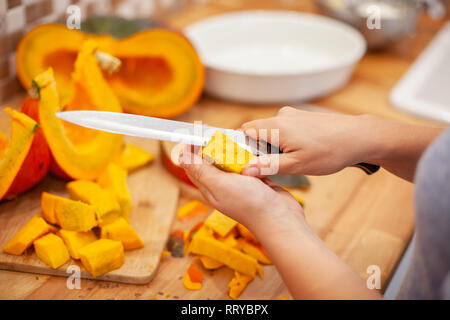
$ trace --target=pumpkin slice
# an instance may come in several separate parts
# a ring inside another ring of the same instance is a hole
[[[16,255],[21,255],[26,249],[32,245],[35,240],[51,231],[50,225],[46,223],[44,219],[40,216],[36,215],[27,222],[2,248],[5,253]]]
[[[272,264],[272,262],[268,256],[265,252],[263,248],[260,244],[255,244],[243,238],[238,238],[237,241],[238,248],[242,250],[245,253],[250,255],[259,261],[260,263],[265,264]]]
[[[131,195],[127,183],[127,171],[124,169],[110,162],[103,174],[99,177],[98,184],[103,188],[108,189],[112,191],[120,207],[120,213],[128,222],[131,208]]]
[[[191,200],[186,203],[179,208],[177,214],[178,219],[182,219],[192,217],[198,214],[204,213],[208,212],[208,208],[201,202],[198,200]]]
[[[155,157],[154,155],[139,147],[129,143],[124,146],[122,151],[118,157],[113,161],[118,165],[129,172],[134,171],[154,161]]]
[[[204,268],[210,270],[214,270],[219,268],[223,266],[224,264],[213,259],[205,256],[200,256],[200,258],[199,258]]]
[[[258,241],[251,231],[243,225],[239,223],[237,224],[237,228],[238,230],[240,235],[246,239],[254,243],[259,243]]]
[[[122,242],[108,239],[100,239],[85,246],[78,251],[82,264],[92,276],[97,277],[113,270],[120,268],[125,262],[124,250]]]
[[[234,220],[228,217],[217,210],[214,210],[208,217],[206,221],[205,220],[205,225],[209,227],[222,237],[225,237],[238,223]]]
[[[39,120],[56,165],[51,166],[51,172],[61,177],[61,172],[64,172],[63,178],[67,176],[74,179],[93,180],[97,179],[112,159],[119,153],[123,140],[123,136],[88,129],[65,123],[56,117],[56,113],[62,110],[52,69],[38,75],[33,82],[35,90],[39,93]],[[73,78],[76,85],[76,89],[69,105],[64,110],[87,109],[121,112],[121,107],[116,97],[103,78],[94,53],[96,46],[91,43],[87,43],[83,47],[77,59]]]
[[[112,190],[101,188],[96,182],[82,180],[78,180],[67,183],[66,187],[72,200],[78,200],[91,205],[94,207],[98,223],[101,226],[111,223],[117,219],[120,215],[120,206]]]
[[[200,150],[200,155],[210,161],[216,166],[222,170],[237,173],[241,173],[247,162],[256,157],[256,156],[241,147],[232,140],[232,138],[217,130],[207,145]]]
[[[144,243],[143,242],[135,231],[124,218],[120,217],[112,223],[101,227],[101,238],[116,240],[121,241],[125,250],[132,250],[144,247]]]
[[[183,278],[182,282],[186,289],[191,290],[200,290],[202,287],[203,274],[201,272],[194,264],[191,264],[187,270]]]
[[[60,225],[64,229],[75,231],[88,231],[95,227],[97,223],[95,216],[95,207],[85,203],[68,199],[45,192],[43,192],[41,198],[41,208],[45,218],[48,222]]]
[[[190,246],[189,251],[195,254],[209,257],[228,266],[229,267],[241,273],[254,277],[257,272],[259,272],[260,267],[256,259],[235,249],[230,247],[211,237],[200,234],[197,232],[193,238]]]
[[[79,250],[85,246],[97,240],[97,238],[93,231],[81,232],[77,231],[73,231],[61,229],[58,234],[64,241],[69,251],[70,256],[74,259],[80,259]]]
[[[68,250],[63,241],[60,237],[52,233],[46,235],[33,242],[36,254],[40,260],[42,260],[45,264],[51,268],[56,269],[58,268],[70,260],[70,256]]]
[[[26,115],[18,112],[7,107],[5,110],[12,118],[11,129],[11,142],[9,142],[5,135],[1,134],[0,143],[0,200],[4,198],[8,193],[29,153],[38,125],[35,121]]]
[[[120,70],[112,75],[108,75],[108,80],[124,107],[126,111],[141,114],[160,117],[174,117],[184,112],[195,104],[202,91],[205,79],[205,71],[199,57],[194,48],[182,34],[167,30],[155,29],[143,31],[125,39],[117,40],[108,35],[93,35],[85,34],[76,30],[69,30],[65,26],[56,24],[40,25],[33,29],[23,37],[18,47],[16,55],[16,66],[18,77],[25,88],[29,89],[35,76],[51,67],[55,70],[55,75],[57,82],[57,89],[64,103],[70,98],[76,89],[71,80],[71,75],[78,50],[87,39],[95,39],[99,44],[99,50],[110,54],[120,59],[122,63]]]
[[[229,289],[230,287],[229,294],[230,298],[235,299],[237,299],[241,294],[247,286],[249,282],[250,282],[255,278],[250,276],[244,275],[239,274],[241,273],[235,272],[235,276],[234,277],[228,285]]]

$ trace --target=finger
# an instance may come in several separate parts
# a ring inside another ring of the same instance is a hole
[[[269,176],[281,173],[288,174],[292,174],[297,173],[301,168],[299,167],[298,160],[292,153],[284,153],[282,154],[270,154],[262,155],[249,161],[243,169],[242,174],[247,176],[260,177]]]
[[[251,121],[243,124],[241,128],[244,133],[250,137],[256,140],[258,139],[266,141],[272,144],[278,145],[278,135],[275,136],[276,133],[278,133],[280,128],[278,118],[275,117],[271,118],[263,119]]]

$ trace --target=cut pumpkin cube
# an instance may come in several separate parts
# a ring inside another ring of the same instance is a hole
[[[3,246],[2,250],[6,253],[16,255],[21,255],[26,249],[32,245],[35,240],[44,235],[50,232],[51,227],[42,217],[38,216],[34,216]]]
[[[131,250],[141,248],[145,246],[143,242],[135,231],[124,218],[120,217],[112,223],[101,227],[101,238],[114,240],[121,241],[123,245],[125,250]]]
[[[261,275],[261,269],[256,259],[236,249],[230,247],[211,237],[196,233],[189,247],[189,251],[195,254],[206,256],[224,264],[232,269],[244,274],[254,277],[257,272]]]
[[[125,260],[122,242],[108,239],[100,239],[85,246],[78,251],[82,264],[92,276],[97,277],[111,271],[119,268],[123,265]]]
[[[200,256],[200,258],[199,258],[204,268],[210,270],[214,270],[219,268],[223,266],[224,264],[213,259],[205,256]]]
[[[97,238],[93,231],[82,232],[78,231],[73,231],[61,229],[58,233],[59,235],[64,241],[69,251],[70,256],[74,259],[80,259],[79,253],[78,251],[85,246],[97,240]]]
[[[200,290],[202,287],[203,274],[201,272],[194,264],[191,264],[187,270],[183,278],[182,282],[186,289],[191,290]]]
[[[252,159],[257,157],[241,147],[232,140],[232,138],[217,130],[207,145],[201,149],[200,153],[203,157],[212,162],[216,166],[222,170],[237,173],[241,173],[246,164]]]
[[[50,233],[34,241],[34,246],[36,254],[45,264],[51,268],[56,269],[66,263],[70,258],[68,250],[62,239],[58,236],[52,233]]]
[[[229,289],[230,287],[229,294],[230,298],[235,299],[237,299],[241,294],[247,286],[249,282],[250,282],[255,278],[247,275],[242,275],[239,273],[235,271],[235,275],[234,277],[228,285]]]
[[[237,221],[234,220],[228,217],[217,210],[214,210],[208,217],[205,222],[205,225],[209,227],[218,234],[223,237],[224,237],[237,225]]]
[[[259,261],[260,263],[265,264],[272,264],[272,262],[265,252],[263,248],[260,244],[255,244],[243,238],[239,238],[238,240],[237,238],[238,248],[240,249],[245,253],[250,255]]]
[[[115,196],[119,204],[120,208],[120,214],[128,221],[131,208],[131,195],[127,183],[127,171],[115,164],[110,163],[106,169],[100,177],[98,183],[102,188],[111,190]]]
[[[136,170],[144,166],[153,161],[154,161],[155,157],[154,155],[135,145],[131,144],[125,144],[125,146],[118,158],[114,160],[114,163],[118,165],[129,172]]]
[[[83,180],[75,181],[69,182],[66,186],[71,198],[74,200],[78,200],[91,205],[94,207],[98,223],[101,226],[105,225],[114,221],[120,216],[120,207],[112,190],[104,189],[94,182]]]
[[[55,223],[59,225],[64,229],[74,231],[88,231],[95,227],[97,224],[95,213],[95,207],[85,203],[68,199],[45,192],[43,192],[41,198],[41,206],[45,219],[51,223]]]

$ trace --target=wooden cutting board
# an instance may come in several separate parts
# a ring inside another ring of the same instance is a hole
[[[145,248],[125,252],[125,262],[122,267],[97,278],[99,280],[105,280],[135,284],[144,284],[150,282],[156,273],[164,247],[169,235],[176,209],[179,193],[179,187],[177,181],[163,168],[159,154],[159,142],[152,140],[129,138],[125,139],[157,155],[154,163],[129,175],[128,182],[132,198],[132,210],[130,216],[130,223],[145,243]],[[13,200],[0,203],[0,248],[34,215],[40,211],[40,196],[43,190],[67,197],[65,182],[49,176],[35,188]],[[71,260],[59,269],[51,269],[39,260],[31,247],[21,256],[8,255],[0,251],[0,269],[36,273],[49,275],[66,276],[71,275],[66,272],[68,267],[75,264],[81,266],[81,278],[94,279],[77,261]],[[5,126],[0,123],[0,130],[4,131]]]

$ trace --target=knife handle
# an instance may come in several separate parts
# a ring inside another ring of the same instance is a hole
[[[278,148],[279,147],[274,146],[269,143],[265,141],[260,140],[257,142],[259,146],[258,150],[267,150],[267,153],[274,154],[281,154],[284,152]],[[380,168],[380,166],[362,162],[354,165],[351,165],[364,171],[367,175],[371,175],[377,172]]]

